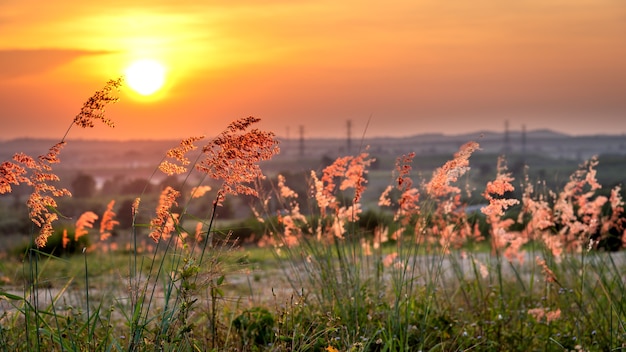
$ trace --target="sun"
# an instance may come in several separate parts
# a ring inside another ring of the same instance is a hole
[[[142,59],[133,62],[125,71],[125,78],[128,86],[140,95],[147,96],[155,93],[162,87],[165,82],[165,75],[166,71],[164,66],[156,60],[146,59]]]

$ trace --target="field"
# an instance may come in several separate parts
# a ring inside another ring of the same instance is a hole
[[[279,144],[273,132],[255,129],[258,119],[252,117],[235,120],[214,138],[190,137],[164,151],[149,178],[107,182],[95,193],[95,179],[80,174],[71,182],[73,197],[57,175],[68,135],[72,128],[114,124],[103,115],[121,81],[112,81],[87,101],[60,141],[38,158],[19,151],[0,166],[2,253],[0,268],[0,351],[358,351],[593,351],[620,350],[626,346],[625,260],[622,248],[626,242],[620,172],[602,166],[602,160],[592,156],[570,171],[570,164],[524,155],[560,175],[552,178],[502,156],[479,154],[480,144],[469,140],[446,158],[408,153],[375,159],[365,147],[357,153],[325,159],[319,169],[291,168],[292,173],[279,172]],[[620,157],[614,156],[607,165],[619,164]]]

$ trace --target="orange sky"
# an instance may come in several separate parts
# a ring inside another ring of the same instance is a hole
[[[117,126],[113,131],[102,125],[90,131],[74,130],[69,138],[180,138],[199,134],[214,135],[235,118],[253,115],[262,118],[262,127],[295,138],[301,125],[307,137],[344,137],[348,118],[353,124],[353,135],[382,136],[403,136],[432,132],[452,134],[485,130],[502,130],[507,119],[512,130],[548,128],[571,134],[626,133],[626,2],[622,0],[532,0],[516,1],[484,0],[296,1],[292,0],[256,1],[161,1],[3,0],[0,5],[0,140],[21,137],[61,137],[84,100],[111,78],[117,78],[135,58],[151,58],[162,61],[168,68],[167,86],[152,99],[140,99],[126,88],[120,93],[121,101],[107,110]]]

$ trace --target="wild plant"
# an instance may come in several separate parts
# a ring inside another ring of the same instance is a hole
[[[273,244],[279,258],[285,256],[290,259],[291,267],[287,268],[287,276],[296,292],[305,292],[332,320],[336,319],[349,326],[356,327],[348,332],[338,328],[333,334],[346,340],[356,341],[367,332],[361,331],[362,322],[367,319],[363,314],[370,303],[370,283],[363,274],[369,270],[362,245],[363,236],[355,229],[361,210],[361,197],[366,187],[367,167],[373,162],[368,153],[364,152],[358,155],[339,158],[330,165],[324,168],[320,178],[313,170],[310,174],[310,187],[312,206],[316,210],[317,216],[308,218],[301,214],[297,194],[286,185],[284,176],[278,175],[277,194],[278,202],[284,206],[278,215],[279,231],[265,240]]]
[[[53,297],[51,293],[49,306],[42,307],[40,296],[42,285],[42,260],[64,260],[41,252],[53,232],[52,223],[59,218],[55,197],[71,195],[66,189],[58,189],[51,182],[60,180],[52,171],[51,164],[59,162],[58,155],[72,126],[94,127],[94,120],[100,120],[113,128],[113,122],[104,116],[104,106],[117,100],[110,94],[121,85],[121,80],[109,81],[104,89],[95,93],[84,105],[61,141],[53,146],[48,153],[36,159],[20,153],[1,165],[0,192],[5,193],[11,192],[13,186],[25,184],[34,188],[27,202],[32,222],[41,229],[27,252],[29,274],[23,297],[3,292],[1,296],[24,303],[21,307],[16,307],[24,320],[25,340],[14,347],[36,350],[57,348],[61,350],[122,349],[125,344],[128,350],[169,349],[174,345],[185,348],[200,348],[198,336],[212,336],[202,345],[217,348],[219,342],[218,329],[221,325],[218,304],[224,277],[221,259],[225,252],[231,251],[235,243],[228,235],[224,238],[216,238],[213,229],[216,211],[227,195],[257,195],[255,190],[249,186],[263,175],[257,162],[269,159],[279,151],[278,143],[273,134],[251,127],[260,120],[252,117],[235,120],[220,134],[206,143],[193,163],[186,157],[186,153],[198,148],[193,144],[205,137],[194,137],[183,140],[180,145],[169,150],[158,169],[169,175],[186,173],[183,188],[194,170],[202,175],[184,207],[179,207],[178,200],[182,191],[166,186],[158,200],[154,217],[146,224],[138,222],[141,196],[137,198],[133,206],[133,221],[128,274],[128,297],[116,297],[117,304],[105,315],[102,302],[94,308],[90,298],[88,253],[92,248],[83,247],[84,268],[85,302],[71,318],[62,319],[57,307],[65,290]],[[202,184],[208,177],[220,182],[211,212],[206,218],[187,213],[189,202],[200,197],[211,188]],[[72,234],[65,230],[60,240],[63,248],[81,241],[95,225],[99,217],[89,210],[78,217]],[[115,202],[111,200],[100,221],[100,242],[105,243],[117,223],[113,209]],[[115,308],[126,318],[130,334],[112,335],[110,322]],[[194,236],[190,239],[183,222],[186,218],[194,219],[197,224]],[[202,318],[197,305],[201,298],[210,297],[206,316]],[[149,253],[145,252],[143,235],[155,242]],[[193,323],[207,317],[209,321],[209,329],[199,328]],[[104,338],[95,340],[97,328],[104,333]],[[79,331],[68,335],[68,328]],[[20,319],[16,314],[14,324]]]
[[[59,217],[56,198],[72,196],[67,189],[59,188],[54,184],[60,179],[53,171],[53,165],[60,162],[59,155],[62,149],[66,144],[66,139],[71,129],[75,126],[86,128],[94,127],[94,121],[99,120],[110,127],[114,127],[113,122],[104,116],[104,112],[107,105],[116,102],[117,98],[112,94],[122,85],[122,79],[108,81],[102,90],[98,91],[85,102],[60,141],[51,147],[47,153],[34,158],[23,153],[16,153],[13,157],[13,161],[5,161],[0,166],[0,194],[11,193],[12,186],[25,185],[31,187],[32,191],[27,201],[29,216],[32,222],[33,246],[28,248],[25,254],[28,264],[28,281],[24,288],[24,297],[19,297],[23,302],[22,311],[25,322],[25,343],[23,347],[32,350],[40,350],[42,341],[46,337],[63,345],[59,336],[54,334],[55,329],[45,317],[50,308],[54,308],[54,302],[58,297],[51,298],[53,303],[47,309],[41,310],[42,298],[39,294],[42,283],[40,265],[45,256],[39,249],[45,246],[48,239],[53,233],[53,224]],[[91,220],[85,219],[83,225],[89,226]],[[90,324],[88,320],[84,328]],[[38,229],[38,236],[34,235]]]
[[[166,174],[186,174],[183,187],[194,170],[202,175],[196,187],[192,188],[189,200],[179,212],[175,210],[181,192],[168,186],[161,193],[154,216],[148,225],[149,236],[156,244],[148,270],[144,273],[142,263],[137,263],[136,255],[131,264],[130,282],[132,314],[129,318],[131,329],[130,350],[143,350],[146,333],[153,335],[150,340],[154,347],[160,349],[172,343],[197,348],[193,333],[197,333],[192,320],[200,294],[205,293],[210,305],[208,318],[210,327],[207,332],[212,337],[209,346],[215,349],[218,345],[218,300],[221,293],[220,287],[224,281],[224,274],[220,265],[220,257],[230,248],[228,235],[223,242],[213,236],[213,225],[217,208],[222,204],[226,195],[246,194],[256,196],[256,192],[250,185],[263,176],[257,162],[269,159],[278,152],[278,143],[272,133],[250,128],[260,119],[249,117],[234,121],[220,134],[202,147],[202,151],[192,163],[185,154],[196,149],[195,143],[205,137],[192,137],[184,140],[176,147],[169,150],[158,168]],[[206,193],[208,187],[200,185],[208,177],[221,182],[209,216],[203,220],[186,212],[190,201]],[[181,226],[186,216],[199,220],[191,245],[187,240],[189,232]],[[152,315],[160,282],[163,282],[163,302],[158,302],[160,313],[155,321]],[[142,225],[134,224],[133,228],[134,250],[137,250],[137,241]],[[172,256],[169,266],[161,259],[167,256]],[[138,210],[136,206],[134,218]]]
[[[320,306],[332,321],[340,322],[334,333],[338,341],[335,345],[342,348],[364,348],[368,346],[378,346],[384,349],[403,350],[416,343],[426,345],[428,327],[435,300],[421,301],[415,297],[431,297],[436,292],[443,265],[442,256],[438,255],[423,261],[417,258],[426,252],[420,249],[424,243],[429,245],[440,244],[441,254],[447,253],[451,245],[462,245],[457,236],[466,236],[462,230],[445,235],[463,215],[454,211],[459,201],[457,196],[460,190],[452,184],[468,169],[468,158],[479,146],[475,143],[468,143],[462,147],[452,160],[436,171],[424,190],[430,197],[430,203],[420,202],[420,191],[414,186],[410,175],[413,153],[397,159],[393,185],[387,187],[380,198],[379,205],[395,209],[393,230],[381,225],[371,234],[364,234],[355,224],[362,207],[359,201],[365,188],[367,168],[372,162],[367,153],[353,157],[341,157],[323,170],[321,179],[311,171],[311,199],[318,213],[308,217],[301,214],[297,194],[286,186],[284,177],[278,176],[277,197],[285,207],[278,216],[280,226],[266,242],[272,243],[279,258],[286,257],[291,265],[285,272],[291,280],[295,292],[302,292],[307,300]],[[342,205],[335,191],[353,189],[353,195]],[[421,211],[424,206],[432,207],[426,216]],[[387,243],[390,239],[396,243],[393,249]],[[422,271],[423,263],[429,269]],[[392,194],[396,194],[398,199],[392,199]]]
[[[317,317],[319,334],[332,338],[328,348],[363,350],[403,350],[435,348],[458,349],[516,345],[522,348],[606,348],[622,343],[623,306],[617,303],[623,288],[619,273],[620,261],[595,249],[610,233],[624,235],[623,206],[619,186],[613,189],[609,197],[594,194],[600,187],[595,177],[595,158],[582,165],[561,193],[535,194],[533,184],[526,178],[521,201],[512,197],[515,187],[504,157],[498,158],[496,177],[487,183],[482,194],[486,202],[478,215],[468,216],[461,188],[454,183],[469,170],[469,157],[480,147],[472,142],[461,147],[452,160],[435,171],[431,180],[416,188],[410,176],[413,153],[397,158],[394,182],[380,195],[379,206],[392,210],[393,223],[382,224],[372,233],[366,233],[345,216],[345,208],[362,209],[353,197],[341,204],[333,191],[352,175],[365,175],[364,171],[352,172],[346,166],[360,157],[341,157],[323,171],[321,179],[312,171],[310,199],[318,213],[303,215],[298,194],[289,188],[283,175],[277,177],[276,196],[281,207],[277,215],[279,225],[262,243],[274,245],[278,259],[288,258],[284,273],[290,279],[295,294],[307,304],[319,306],[327,316]],[[605,330],[582,337],[592,326],[608,326]],[[490,249],[485,252],[480,244],[486,238]],[[592,314],[590,310],[612,312],[608,315]]]

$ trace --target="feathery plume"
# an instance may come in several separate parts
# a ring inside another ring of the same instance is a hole
[[[46,154],[41,155],[35,159],[23,153],[16,153],[13,157],[14,162],[6,161],[0,164],[0,194],[12,192],[12,186],[23,184],[33,187],[33,191],[29,197],[27,204],[31,221],[40,228],[40,233],[34,241],[39,248],[45,246],[48,238],[52,233],[52,222],[58,219],[57,215],[51,212],[57,205],[55,197],[72,196],[67,189],[55,187],[51,182],[59,181],[59,177],[52,172],[52,165],[60,162],[59,157],[60,151],[66,145],[65,138],[74,124],[80,127],[94,127],[94,120],[100,120],[113,128],[113,122],[104,116],[104,107],[118,99],[111,95],[111,91],[120,87],[122,82],[121,78],[116,80],[109,80],[102,90],[98,91],[84,103],[79,114],[74,119],[62,139],[50,148]]]
[[[88,228],[93,228],[94,222],[98,219],[98,215],[91,211],[87,211],[82,214],[78,219],[75,224],[75,233],[74,240],[77,241],[81,237],[88,234]]]
[[[552,283],[556,283],[560,286],[561,286],[556,277],[554,273],[548,266],[546,263],[546,261],[542,259],[538,256],[536,256],[536,264],[542,268],[542,271],[546,280],[546,282]]]
[[[397,252],[393,252],[393,253],[388,254],[384,257],[382,262],[385,267],[389,267],[393,265],[395,263],[398,256],[398,254]]]
[[[161,192],[156,210],[156,217],[153,218],[150,223],[150,228],[151,232],[148,236],[154,241],[158,243],[159,239],[169,234],[175,225],[174,218],[175,214],[171,214],[171,210],[173,206],[177,205],[176,198],[180,197],[180,193],[169,186],[168,186]]]
[[[119,221],[114,220],[116,213],[112,211],[115,204],[115,200],[111,200],[108,204],[106,209],[102,216],[100,227],[100,240],[103,241],[107,240],[111,236],[111,232],[116,225],[119,225]]]
[[[284,176],[280,174],[277,177],[277,186],[281,197],[285,199],[293,198],[297,198],[298,196],[299,195],[285,184],[286,181]]]
[[[52,222],[58,220],[58,215],[55,213],[46,213],[44,221],[41,227],[40,233],[35,239],[35,243],[38,248],[41,248],[45,246],[49,237],[53,234]]]
[[[516,259],[521,262],[525,261],[525,256],[521,249],[528,240],[524,233],[512,232],[508,229],[515,223],[515,219],[502,219],[506,211],[509,207],[520,203],[518,199],[505,198],[505,193],[514,191],[514,187],[511,183],[514,179],[507,170],[505,158],[501,156],[498,158],[496,179],[487,183],[483,196],[490,203],[486,206],[481,208],[481,212],[487,216],[487,222],[491,225],[492,245],[492,250],[494,253],[504,248],[504,256],[510,261]]]
[[[203,227],[203,223],[199,221],[196,225],[194,236],[196,242],[201,242],[203,233],[202,231]]]
[[[388,185],[385,189],[381,194],[379,198],[378,205],[378,206],[382,207],[384,206],[388,207],[391,206],[391,201],[390,194],[393,189],[393,185]]]
[[[570,179],[556,199],[554,206],[554,211],[555,221],[561,227],[557,234],[560,245],[566,252],[580,253],[589,243],[589,239],[598,229],[598,223],[601,217],[602,208],[609,199],[603,196],[594,197],[595,191],[601,188],[595,177],[596,173],[594,168],[598,164],[597,157],[594,156],[580,166],[578,170],[571,175]]]
[[[209,186],[205,186],[207,185],[203,186],[193,187],[191,191],[190,192],[191,197],[194,198],[199,198],[203,196],[207,193],[211,191],[212,188]]]
[[[0,166],[0,194],[4,194],[12,192],[12,188],[11,185],[19,185],[23,183],[28,183],[29,179],[25,175],[27,174],[27,170],[23,167],[15,163],[8,161],[4,161]]]
[[[542,321],[544,317],[546,318],[546,322],[549,323],[560,318],[561,314],[561,310],[559,309],[558,309],[554,311],[547,310],[546,308],[532,308],[534,309],[529,309],[527,313],[533,317],[536,321]]]
[[[62,242],[62,246],[64,249],[67,248],[68,243],[69,245],[70,240],[68,236],[68,234],[67,229],[63,229]]]
[[[481,212],[489,217],[502,216],[504,215],[505,210],[514,205],[519,204],[519,200],[502,198],[505,194],[505,193],[514,191],[514,187],[511,183],[514,179],[508,171],[507,173],[507,168],[504,157],[499,157],[497,164],[497,175],[495,180],[489,181],[483,194],[484,198],[489,201],[489,205],[481,209]]]
[[[251,125],[261,120],[257,118],[249,117],[234,121],[225,130],[202,149],[205,158],[195,167],[200,171],[205,173],[211,178],[222,181],[222,197],[227,194],[242,194],[258,196],[257,191],[248,185],[263,176],[258,162],[268,160],[279,152],[278,143],[273,133],[255,129],[247,130]]]
[[[133,218],[136,217],[141,199],[142,198],[137,197],[133,202],[131,207],[132,213]]]
[[[194,137],[190,137],[182,140],[177,147],[169,149],[166,153],[166,158],[173,159],[174,162],[166,160],[162,161],[159,166],[159,170],[170,176],[187,172],[187,166],[190,162],[186,155],[189,151],[196,150],[198,147],[194,143],[205,138],[204,136],[198,136]]]
[[[29,217],[33,223],[40,227],[40,233],[35,241],[38,247],[43,247],[52,233],[52,222],[58,219],[57,215],[51,212],[58,206],[55,197],[71,196],[71,194],[66,188],[58,188],[51,183],[59,181],[59,177],[50,171],[52,170],[51,164],[59,162],[58,156],[65,142],[60,142],[51,147],[46,155],[39,156],[36,160],[22,153],[17,153],[14,157],[15,161],[24,165],[24,167],[30,170],[31,174],[28,179],[24,179],[25,183],[34,188],[27,201],[27,206],[29,209]]]
[[[102,90],[96,91],[83,105],[80,112],[76,116],[73,121],[73,124],[83,128],[94,128],[94,120],[99,120],[106,125],[110,127],[114,127],[114,122],[105,116],[105,109],[107,105],[117,102],[120,98],[115,97],[111,94],[114,89],[118,91],[122,84],[122,78],[108,81]]]
[[[365,185],[367,182],[366,176],[368,172],[367,168],[376,160],[373,158],[369,158],[369,154],[364,152],[355,157],[351,157],[348,162],[348,164],[344,174],[342,175],[344,178],[341,183],[339,189],[344,190],[351,188],[354,189],[353,203],[357,203],[360,201],[362,194],[365,190]]]
[[[458,152],[454,154],[454,158],[446,163],[435,171],[431,180],[431,181],[426,184],[426,192],[432,197],[441,197],[448,194],[461,192],[459,188],[450,185],[451,182],[456,182],[460,176],[469,170],[469,158],[473,152],[479,149],[479,143],[471,141],[461,146]]]
[[[400,191],[411,189],[413,182],[409,175],[412,169],[411,165],[415,156],[414,152],[409,153],[401,156],[396,159],[395,170],[398,174],[396,181],[397,181],[397,187]]]

